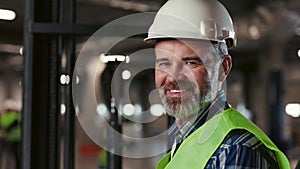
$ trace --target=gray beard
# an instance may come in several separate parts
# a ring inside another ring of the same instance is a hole
[[[185,118],[193,115],[197,113],[198,113],[205,103],[207,103],[208,98],[205,97],[207,96],[203,96],[195,94],[190,97],[189,98],[188,100],[178,99],[170,101],[167,101],[167,99],[165,95],[160,93],[160,95],[162,99],[162,103],[164,104],[165,108],[167,114],[176,118]]]
[[[176,99],[168,101],[164,93],[163,92],[159,92],[161,98],[167,114],[176,118],[185,118],[193,115],[198,113],[203,107],[209,103],[216,97],[218,89],[218,79],[217,81],[218,76],[214,74],[217,71],[213,71],[211,76],[209,77],[213,77],[212,80],[207,80],[206,85],[207,86],[202,86],[202,92],[197,93],[196,91],[192,96],[185,100],[181,99]]]

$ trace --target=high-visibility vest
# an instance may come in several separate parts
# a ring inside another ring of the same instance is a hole
[[[6,112],[1,114],[0,119],[1,132],[0,137],[10,142],[13,142],[20,141],[21,137],[21,127],[20,129],[21,114],[17,112],[11,111],[13,112]]]
[[[290,164],[286,156],[276,146],[268,137],[264,132],[259,129],[256,125],[247,119],[233,108],[229,108],[221,113],[217,114],[209,120],[202,126],[194,132],[182,142],[178,149],[170,161],[170,151],[166,156],[161,159],[157,165],[156,169],[203,169],[206,165],[209,160],[221,144],[230,131],[237,129],[243,129],[253,134],[269,149],[275,151],[276,157],[281,169],[291,169]]]

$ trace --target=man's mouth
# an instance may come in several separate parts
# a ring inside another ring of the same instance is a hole
[[[184,90],[180,90],[172,89],[169,91],[172,93],[180,93],[184,92]]]
[[[168,99],[169,98],[184,98],[190,96],[192,93],[192,89],[167,89],[166,88],[165,93]]]

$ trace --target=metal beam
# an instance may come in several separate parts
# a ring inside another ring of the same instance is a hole
[[[67,35],[71,34],[76,35],[90,35],[97,31],[101,26],[97,25],[87,25],[71,23],[32,23],[30,24],[29,25],[29,30],[31,33],[44,34],[63,34]]]
[[[52,34],[73,35],[90,35],[94,33],[104,25],[105,24],[95,25],[78,24],[72,23],[50,23],[36,22],[32,22],[27,26],[29,26],[29,30],[31,33],[40,34]],[[136,32],[145,32],[145,34],[148,30],[149,26],[137,26],[123,25],[113,24],[115,25],[110,27],[111,31],[111,34],[106,34],[109,36],[118,36],[118,35],[122,36],[128,30],[136,30]]]
[[[45,35],[41,34],[37,35],[33,35],[29,26],[32,21],[43,22],[57,22],[57,17],[56,13],[57,5],[56,0],[48,0],[42,1],[28,0],[26,3],[26,11],[24,37],[24,67],[23,90],[22,128],[21,165],[22,169],[43,168],[48,169],[55,169],[59,168],[59,150],[58,146],[60,143],[56,141],[59,137],[56,131],[60,128],[58,118],[59,114],[58,99],[58,75],[57,71],[58,67],[57,61],[58,57],[57,52],[57,37],[52,35]]]

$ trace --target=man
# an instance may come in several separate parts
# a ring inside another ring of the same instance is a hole
[[[235,46],[236,40],[231,19],[227,11],[219,2],[212,0],[169,0],[158,12],[151,27],[149,28],[148,36],[144,41],[155,40],[155,52],[156,56],[155,77],[156,84],[165,107],[167,113],[176,118],[176,123],[169,129],[169,133],[173,140],[173,145],[171,151],[158,163],[157,168],[175,168],[179,169],[186,168],[212,168],[216,169],[221,168],[268,168],[272,169],[281,168],[290,168],[288,160],[285,156],[269,139],[265,134],[252,123],[237,112],[227,104],[224,88],[225,84],[225,80],[230,71],[232,63],[232,59],[228,53],[227,48]]]

